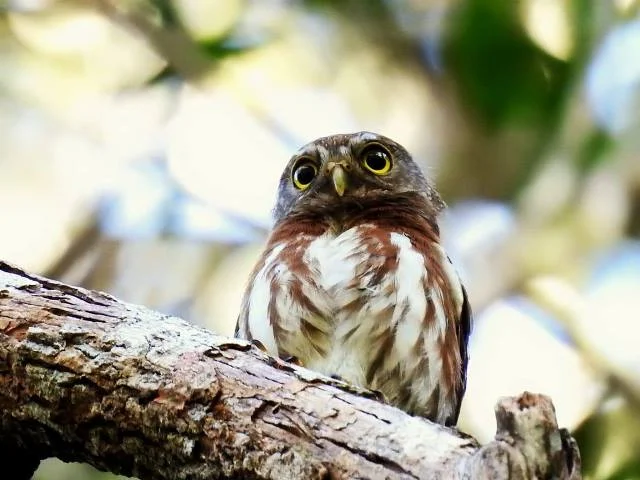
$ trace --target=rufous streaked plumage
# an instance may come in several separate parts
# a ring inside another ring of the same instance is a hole
[[[304,146],[290,159],[281,177],[274,214],[274,227],[251,276],[243,300],[236,330],[238,337],[258,341],[273,355],[296,358],[306,367],[382,393],[388,402],[408,412],[447,425],[456,424],[466,383],[467,344],[471,326],[471,312],[465,289],[441,244],[437,218],[445,203],[405,149],[391,139],[369,132],[323,137]]]

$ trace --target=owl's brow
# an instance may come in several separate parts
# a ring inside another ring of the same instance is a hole
[[[379,140],[379,136],[371,132],[364,131],[357,134],[353,135],[350,141],[350,145],[353,146],[368,141]]]
[[[305,157],[318,158],[321,163],[326,162],[330,155],[330,151],[325,147],[321,145],[317,144],[309,144],[311,145],[306,145],[297,151],[294,156],[296,158]]]
[[[322,163],[326,163],[330,160],[346,159],[351,157],[353,153],[352,152],[353,146],[351,143],[347,144],[341,143],[339,144],[335,144],[330,146],[330,148],[320,145],[316,145],[317,151]]]
[[[322,138],[303,146],[295,153],[295,157],[309,156],[313,157],[318,156],[321,162],[326,162],[329,158],[337,153],[341,157],[346,157],[350,156],[353,149],[359,145],[370,141],[379,140],[379,136],[371,132],[364,131],[356,134],[344,135],[336,135],[332,137],[328,137]]]
[[[298,157],[307,156],[315,157],[316,153],[321,156],[324,154],[321,150],[327,151],[319,145],[311,144],[307,144],[302,147],[297,151],[295,152],[294,157]]]
[[[316,144],[315,147],[318,154],[318,155],[323,163],[326,162],[329,157],[330,153],[328,149],[322,145]]]

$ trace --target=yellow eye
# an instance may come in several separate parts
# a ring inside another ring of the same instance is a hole
[[[364,149],[361,155],[362,163],[366,169],[377,175],[385,175],[390,171],[392,166],[391,157],[387,150],[377,144],[372,144]]]
[[[314,179],[317,175],[318,171],[317,167],[310,160],[303,159],[294,166],[292,173],[292,179],[295,187],[300,190],[304,190],[309,187]]]

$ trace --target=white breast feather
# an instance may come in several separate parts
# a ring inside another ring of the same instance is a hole
[[[317,275],[316,280],[320,287],[327,290],[337,287],[350,285],[355,275],[356,267],[362,259],[357,254],[363,248],[358,236],[358,229],[353,228],[335,237],[329,233],[319,237],[310,243],[305,254],[305,262]]]
[[[391,274],[395,283],[397,295],[396,301],[398,306],[394,313],[394,322],[398,322],[404,302],[409,305],[409,310],[396,328],[396,339],[395,344],[387,364],[399,364],[403,366],[403,371],[409,376],[416,367],[420,360],[419,356],[408,354],[420,337],[423,329],[427,306],[427,294],[425,287],[428,273],[423,255],[416,251],[408,237],[398,233],[391,233],[391,241],[398,249],[398,266],[395,272]],[[440,366],[432,364],[431,356],[435,356],[435,350],[427,350],[430,354],[430,371],[428,376],[416,377],[413,381],[413,389],[414,395],[420,395],[419,403],[426,403],[431,395],[434,388],[438,383],[440,372]]]
[[[337,374],[357,384],[364,385],[366,363],[364,357],[369,348],[366,341],[368,337],[366,309],[356,314],[339,311],[363,293],[353,281],[358,267],[366,253],[366,247],[360,239],[366,226],[348,230],[338,235],[328,233],[314,240],[308,247],[303,259],[312,272],[313,281],[321,288],[320,292],[312,286],[307,286],[303,290],[318,309],[328,315],[333,335],[331,342],[332,347],[325,359],[313,358],[308,367],[329,374]],[[362,331],[352,337],[351,341],[347,346],[341,340],[346,332],[359,323],[363,325]],[[359,283],[364,284],[365,279],[361,278]]]
[[[337,374],[357,384],[364,385],[372,335],[380,329],[396,324],[396,343],[385,364],[390,367],[401,363],[408,371],[416,366],[407,364],[409,350],[414,346],[422,331],[429,295],[434,305],[434,317],[429,328],[433,329],[430,335],[425,335],[425,348],[429,358],[429,375],[415,380],[415,392],[421,392],[422,401],[427,402],[433,390],[439,383],[442,367],[439,349],[438,338],[445,333],[447,324],[442,296],[436,290],[427,292],[425,286],[428,274],[424,258],[413,246],[407,236],[394,232],[390,234],[390,241],[397,249],[398,262],[395,270],[384,276],[379,285],[369,286],[375,267],[363,273],[358,282],[353,281],[359,266],[370,253],[362,239],[369,227],[365,225],[348,230],[338,235],[328,233],[313,240],[306,249],[303,260],[311,271],[312,279],[303,283],[302,292],[321,314],[323,318],[315,318],[291,297],[287,285],[294,274],[281,264],[273,267],[284,245],[276,246],[269,255],[263,267],[256,276],[250,299],[248,324],[253,337],[260,340],[272,354],[278,351],[271,325],[267,322],[271,283],[265,276],[269,270],[273,271],[280,286],[276,309],[286,329],[295,332],[300,328],[299,319],[303,318],[332,337],[327,357],[321,359],[315,351],[308,350],[307,367],[329,374]],[[459,311],[462,305],[462,288],[457,275],[446,254],[439,246],[434,245],[442,257],[445,278],[449,284]],[[362,310],[356,312],[339,310],[365,292],[371,297]],[[397,305],[387,323],[378,315],[388,307],[390,301]],[[345,343],[344,336],[356,326],[359,330]],[[368,260],[379,267],[384,263],[384,258],[372,258]],[[395,296],[390,298],[384,293],[391,282]],[[441,391],[441,407],[447,392]],[[300,336],[301,347],[307,342]],[[409,305],[403,316],[403,305]]]
[[[426,301],[424,285],[424,279],[426,275],[424,257],[414,249],[409,238],[399,233],[390,233],[391,243],[398,248],[398,265],[390,280],[385,277],[385,281],[393,281],[395,285],[396,297],[396,308],[391,319],[396,326],[396,343],[408,349],[414,345],[420,334],[426,310]],[[401,323],[398,323],[405,303],[409,306],[407,311]]]

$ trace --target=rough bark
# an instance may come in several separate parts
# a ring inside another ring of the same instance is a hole
[[[577,447],[566,431],[557,428],[552,402],[545,396],[526,393],[516,398],[501,399],[496,408],[498,428],[495,440],[482,447],[468,435],[407,414],[345,384],[269,357],[244,341],[221,337],[184,321],[116,300],[108,295],[81,289],[26,273],[0,261],[0,462],[12,466],[11,478],[29,478],[40,460],[53,455],[65,461],[87,462],[103,470],[149,479],[271,478],[281,479],[402,478],[580,478],[580,462]]]

